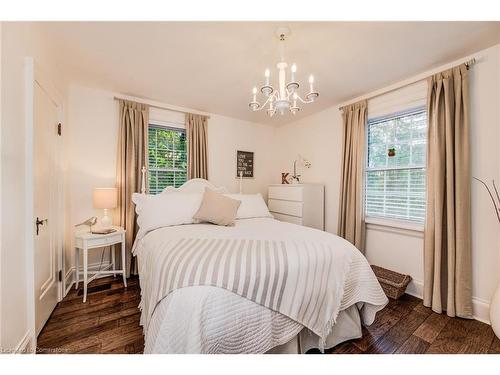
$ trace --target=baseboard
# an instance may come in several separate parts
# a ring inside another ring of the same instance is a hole
[[[74,273],[75,267],[73,266],[69,268],[70,269],[66,272],[65,279],[65,284],[66,288],[64,292],[64,296],[66,296],[74,284]]]
[[[24,334],[24,336],[23,337],[16,346],[15,350],[14,348],[14,353],[21,354],[28,354],[33,353],[33,351],[31,341],[33,336],[29,330]]]
[[[423,281],[412,279],[407,288],[406,293],[411,295],[420,299],[423,299]]]
[[[489,317],[489,302],[480,298],[474,297],[472,298],[473,310],[473,317],[474,319],[489,325],[491,324]],[[423,282],[418,280],[412,280],[407,288],[406,293],[421,299],[423,299]]]
[[[480,298],[474,297],[472,298],[473,310],[473,317],[474,319],[487,324],[491,325],[490,319],[489,316],[489,309],[490,305],[488,301],[482,299]]]
[[[75,266],[73,266],[66,272],[65,279],[65,283],[66,287],[64,295],[65,297],[74,285],[76,277],[75,276]],[[109,263],[103,263],[97,262],[99,263],[93,263],[88,265],[88,269],[90,273],[91,272],[97,269],[98,269],[100,265],[102,270],[107,270],[111,268],[112,267],[112,263],[108,262]],[[100,278],[110,276],[108,275],[101,275],[96,277],[96,278]],[[81,270],[83,270],[83,267],[81,267]]]

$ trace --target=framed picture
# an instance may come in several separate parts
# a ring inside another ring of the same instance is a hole
[[[254,152],[245,151],[237,150],[236,161],[236,177],[239,178],[241,172],[243,178],[254,178]]]

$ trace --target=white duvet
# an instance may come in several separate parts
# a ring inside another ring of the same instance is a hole
[[[305,327],[286,316],[244,298],[227,290],[212,286],[192,286],[173,291],[158,304],[152,317],[145,328],[145,353],[263,353],[276,346],[288,342]],[[220,227],[207,224],[195,224],[161,228],[153,231],[138,239],[135,245],[134,254],[138,256],[141,288],[148,288],[148,270],[141,266],[149,251],[157,251],[159,243],[166,238],[173,237],[220,236],[233,229],[244,232],[246,237],[261,238],[277,238],[286,239],[292,237],[313,241],[322,240],[332,240],[332,234],[267,218],[237,220],[235,228]],[[343,252],[347,247],[352,253],[352,262],[344,278],[343,293],[340,303],[340,312],[355,304],[360,310],[362,322],[370,325],[377,311],[385,306],[387,299],[366,260],[355,247],[343,240],[339,242]],[[142,293],[147,295],[147,290],[142,289]]]

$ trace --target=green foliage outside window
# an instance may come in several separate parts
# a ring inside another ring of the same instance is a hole
[[[185,131],[182,129],[151,125],[149,127],[149,142],[148,146],[149,166],[148,179],[149,177],[149,193],[154,194],[159,193],[168,186],[178,187],[187,181],[187,148]]]

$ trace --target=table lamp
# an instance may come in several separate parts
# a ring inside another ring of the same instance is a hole
[[[117,207],[117,188],[95,188],[93,192],[93,204],[94,208],[100,209],[104,209],[104,214],[100,221],[103,228],[110,228],[112,223],[111,219],[108,215],[108,209],[112,209]]]

